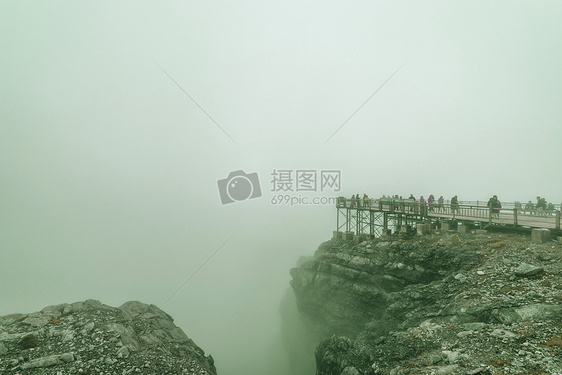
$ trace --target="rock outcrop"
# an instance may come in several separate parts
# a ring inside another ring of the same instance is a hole
[[[323,243],[312,257],[291,270],[291,285],[295,293],[299,311],[320,343],[316,349],[317,375],[384,374],[562,374],[562,246],[555,243],[531,244],[529,237],[513,234],[442,233],[423,236],[392,236],[356,244],[351,241],[333,240]]]
[[[47,306],[39,312],[28,314],[16,314],[0,317],[0,374],[51,374],[55,375],[70,374],[159,374],[186,374],[217,375],[212,357],[207,355],[174,324],[170,316],[154,305],[149,305],[134,301],[128,302],[117,308],[111,307],[94,300],[89,301]]]

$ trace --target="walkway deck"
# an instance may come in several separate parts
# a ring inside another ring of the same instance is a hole
[[[561,234],[560,220],[561,212],[557,210],[549,212],[530,212],[514,208],[502,208],[498,214],[492,213],[490,209],[480,202],[459,202],[458,207],[453,207],[449,204],[438,205],[434,203],[431,207],[426,203],[404,201],[404,202],[380,199],[370,200],[366,202],[342,198],[337,201],[337,230],[362,234],[380,235],[383,229],[404,225],[410,225],[414,223],[422,223],[457,222],[466,225],[473,225],[483,228],[491,226],[502,226],[520,229],[545,228],[554,233]],[[514,207],[514,203],[501,203],[506,207]]]

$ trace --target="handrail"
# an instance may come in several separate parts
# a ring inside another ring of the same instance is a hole
[[[477,201],[462,201],[457,205],[453,205],[449,203],[438,204],[436,201],[431,204],[424,202],[414,201],[407,199],[399,200],[391,198],[383,199],[367,199],[369,200],[357,199],[353,200],[349,198],[339,197],[337,204],[337,208],[361,209],[397,213],[401,213],[423,217],[444,218],[448,218],[461,220],[482,222],[486,221],[490,223],[511,225],[518,226],[539,227],[560,229],[560,218],[561,214],[560,210],[549,211],[537,210],[532,211],[511,207],[507,204],[502,203],[502,209],[491,209],[486,205],[482,205]]]

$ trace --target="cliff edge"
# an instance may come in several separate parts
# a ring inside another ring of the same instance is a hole
[[[111,307],[94,300],[69,304],[62,304],[45,307],[39,312],[28,314],[16,314],[0,317],[0,373],[24,375],[31,374],[53,375],[72,374],[159,374],[187,374],[216,375],[213,358],[207,355],[173,323],[173,319],[158,307],[134,301],[128,302],[117,308]]]
[[[528,236],[502,233],[466,234],[445,232],[421,236],[388,236],[356,244],[351,241],[331,240],[321,244],[314,256],[303,261],[291,271],[293,288],[301,316],[319,342],[315,354],[318,375],[396,374],[562,374],[562,276],[561,272],[562,246],[556,243],[532,244]]]

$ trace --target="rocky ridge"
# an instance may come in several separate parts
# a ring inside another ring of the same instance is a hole
[[[38,374],[46,375],[89,374],[115,374],[119,375],[136,374],[183,374],[216,375],[213,357],[207,355],[173,323],[173,319],[158,307],[134,301],[128,302],[117,308],[111,307],[94,300],[68,304],[62,304],[45,307],[39,312],[28,314],[16,314],[0,317],[0,373],[17,375]]]
[[[562,247],[556,243],[532,244],[528,236],[500,233],[487,234],[442,232],[423,236],[393,235],[356,244],[351,241],[331,240],[321,244],[314,256],[303,260],[291,271],[293,287],[301,314],[320,343],[316,349],[317,375],[403,374],[532,374],[537,375],[562,374],[562,276],[561,272]]]

